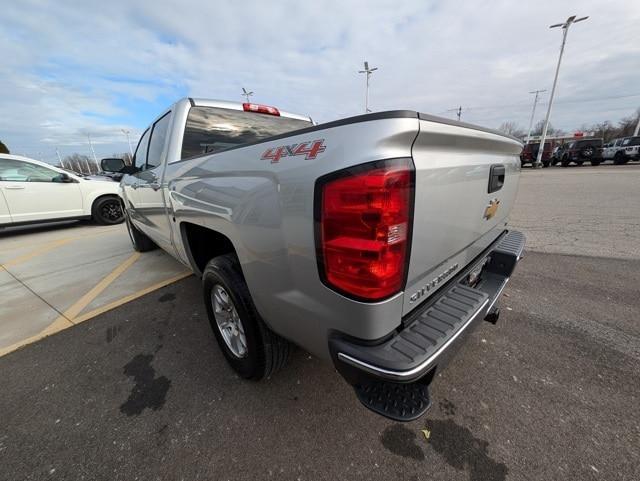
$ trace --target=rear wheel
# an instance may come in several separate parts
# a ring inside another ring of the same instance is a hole
[[[111,225],[121,223],[124,219],[122,205],[118,196],[106,196],[97,199],[93,204],[92,209],[92,219],[97,223],[103,225]]]
[[[619,152],[615,154],[613,161],[614,165],[620,165],[626,163],[625,157],[623,153],[621,152]]]
[[[575,163],[579,166],[582,166],[584,163],[584,161],[578,161]]]
[[[128,232],[134,249],[138,252],[146,252],[154,249],[158,246],[145,234],[135,227],[131,221],[128,214],[125,213],[125,218]]]
[[[570,160],[566,157],[562,159],[561,164],[562,167],[568,167],[570,163]]]
[[[290,350],[290,344],[268,328],[255,308],[235,255],[229,254],[216,257],[209,262],[203,272],[203,294],[208,317],[218,343],[229,364],[240,376],[246,379],[259,380],[272,374],[282,367],[288,358]]]
[[[545,168],[550,166],[550,161],[543,161],[542,163]]]
[[[593,160],[590,162],[592,166],[596,166],[600,165],[600,163],[602,162]]]

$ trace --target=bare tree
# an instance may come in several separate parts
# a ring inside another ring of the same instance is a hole
[[[91,166],[95,163],[88,156],[80,154],[75,153],[65,157],[64,160],[64,164],[70,169],[77,173],[84,174],[90,173],[94,173]],[[89,170],[87,172],[87,165],[89,166]]]
[[[504,121],[498,128],[499,131],[517,138],[525,138],[526,133],[522,127],[513,121]]]
[[[532,136],[541,136],[544,126],[544,120],[540,120],[540,121],[536,123],[531,133]],[[554,128],[550,122],[547,131],[547,135],[551,136],[552,135],[560,135],[564,134],[564,130]]]

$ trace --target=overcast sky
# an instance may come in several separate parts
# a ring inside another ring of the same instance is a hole
[[[529,90],[551,88],[562,30],[547,27],[574,14],[591,18],[571,28],[551,122],[568,131],[586,124],[629,116],[640,106],[640,0],[596,1],[411,1],[220,1],[67,1],[23,1],[3,3],[0,33],[0,138],[13,152],[54,162],[56,146],[63,155],[73,152],[89,153],[87,134],[91,134],[98,157],[128,150],[122,129],[131,129],[134,142],[150,120],[179,97],[192,96],[241,101],[241,87],[255,91],[254,101],[310,115],[319,123],[364,112],[364,77],[357,73],[365,59],[379,68],[371,79],[370,102],[373,111],[405,108],[454,118],[452,110],[461,104],[464,121],[495,127],[509,119],[526,128],[533,98]],[[544,117],[545,104],[539,104],[537,119]]]

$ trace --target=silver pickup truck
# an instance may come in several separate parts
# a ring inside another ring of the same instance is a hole
[[[524,237],[506,224],[517,193],[522,143],[499,132],[410,111],[379,112],[316,125],[308,117],[281,112],[275,107],[188,98],[177,102],[159,116],[142,135],[131,167],[119,159],[103,159],[103,170],[125,173],[120,186],[128,228],[135,250],[144,251],[159,246],[201,276],[205,305],[216,339],[230,365],[244,378],[262,379],[286,363],[291,342],[332,363],[367,408],[390,418],[406,422],[421,416],[430,406],[429,385],[436,371],[442,368],[457,342],[481,319],[498,320],[497,301],[523,251]]]

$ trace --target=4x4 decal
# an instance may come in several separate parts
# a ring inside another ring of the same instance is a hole
[[[277,163],[283,157],[304,155],[307,160],[316,158],[318,154],[325,151],[324,139],[321,139],[313,141],[276,147],[267,149],[262,155],[260,159],[264,160],[269,159],[273,163]]]

